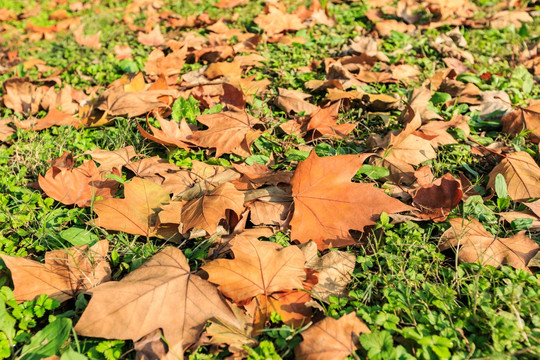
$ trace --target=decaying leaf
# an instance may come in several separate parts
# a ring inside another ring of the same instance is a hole
[[[371,333],[369,329],[356,315],[355,311],[338,319],[327,317],[313,325],[308,329],[301,333],[304,340],[295,348],[295,355],[297,360],[325,360],[329,359],[342,360],[355,351],[360,345],[358,338],[360,333]]]
[[[483,265],[491,265],[497,268],[504,263],[513,267],[529,271],[527,264],[536,254],[540,250],[540,246],[534,241],[525,235],[524,231],[517,234],[509,238],[500,238],[486,231],[480,222],[474,219],[469,221],[459,218],[450,219],[451,228],[443,233],[439,247],[440,250],[445,250],[451,247],[458,247],[458,256],[461,261],[470,262],[479,262]]]
[[[365,226],[374,225],[381,212],[393,213],[410,210],[410,207],[386,195],[383,190],[374,188],[372,184],[351,182],[352,178],[362,165],[366,158],[373,154],[345,155],[321,158],[313,151],[306,160],[299,164],[291,181],[294,204],[294,212],[290,225],[292,229],[291,239],[306,242],[311,239],[316,242],[319,249],[323,250],[329,247],[339,247],[354,244],[355,240],[348,231],[355,230],[363,231]]]
[[[231,240],[230,245],[235,257],[233,260],[223,259],[218,259],[208,263],[201,268],[209,274],[209,281],[218,285],[218,289],[225,295],[237,303],[259,295],[267,296],[274,292],[291,289],[302,289],[306,274],[304,270],[305,259],[301,250],[295,246],[283,248],[276,243],[259,241],[255,238],[241,238]]]
[[[15,299],[19,302],[33,300],[40,295],[44,294],[61,302],[65,301],[74,297],[79,293],[90,289],[99,284],[110,280],[111,271],[106,259],[109,243],[105,240],[101,240],[89,248],[85,245],[59,250],[50,251],[45,254],[45,264],[24,258],[5,255],[0,256],[10,270],[15,287],[14,292]]]
[[[112,339],[137,340],[161,328],[165,339],[176,356],[182,358],[182,347],[195,343],[207,321],[211,318],[217,317],[233,324],[238,323],[230,308],[213,285],[190,272],[190,267],[181,251],[173,247],[167,247],[121,280],[106,283],[91,290],[92,297],[74,330],[80,335]]]

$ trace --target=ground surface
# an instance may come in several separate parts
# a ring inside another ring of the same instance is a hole
[[[539,232],[540,228],[540,100],[539,10],[532,1],[448,1],[234,1],[28,1],[1,0],[0,5],[0,174],[0,359],[130,359],[185,358],[314,359],[534,359],[540,352]]]

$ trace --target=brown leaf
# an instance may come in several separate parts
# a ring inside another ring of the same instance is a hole
[[[532,157],[526,151],[521,151],[515,153],[509,154],[490,172],[489,177],[488,188],[495,189],[495,179],[497,174],[502,174],[506,182],[508,190],[508,194],[512,200],[524,202],[532,198],[540,197],[540,168]]]
[[[280,228],[284,225],[290,211],[293,202],[275,202],[255,201],[249,205],[250,213],[250,221],[255,225],[268,225],[279,226]]]
[[[6,142],[9,137],[16,132],[16,130],[8,125],[13,121],[9,119],[1,119],[0,122],[0,142]]]
[[[311,241],[302,246],[302,250],[306,258],[306,268],[312,269],[318,272],[318,282],[311,289],[311,296],[315,299],[329,303],[329,296],[346,297],[348,293],[346,290],[347,285],[351,282],[351,275],[354,270],[356,262],[356,257],[351,253],[340,251],[331,251],[320,257],[317,256],[317,245]]]
[[[269,36],[270,36],[287,31],[297,31],[305,28],[306,27],[301,21],[297,14],[289,14],[271,5],[267,14],[259,14],[253,21]]]
[[[513,211],[498,213],[502,218],[509,223],[511,223],[515,220],[522,219],[528,219],[533,220],[529,228],[530,231],[540,231],[540,217],[528,209],[524,211]]]
[[[46,87],[37,87],[25,79],[12,77],[3,82],[3,101],[5,106],[17,112],[27,115],[32,115],[38,112],[43,97],[48,88]]]
[[[524,204],[533,212],[539,217],[540,217],[540,199],[537,200],[532,202],[526,203]]]
[[[248,0],[221,0],[217,3],[213,5],[221,9],[232,8],[240,5],[244,5],[248,3],[250,1]]]
[[[162,74],[166,76],[166,77],[174,75],[180,74],[182,68],[187,54],[187,48],[183,47],[170,53],[166,57],[162,50],[158,49],[153,50],[148,56],[148,60],[145,65],[144,72],[149,75],[157,76]]]
[[[420,127],[419,130],[423,133],[429,136],[436,136],[430,141],[433,147],[437,147],[443,145],[454,144],[458,142],[455,139],[447,130],[451,128],[457,128],[463,130],[465,136],[468,137],[470,133],[470,128],[467,122],[469,117],[463,115],[455,114],[450,121],[430,121]]]
[[[196,342],[207,321],[211,318],[218,317],[236,325],[236,320],[231,310],[212,284],[191,273],[185,258],[181,251],[173,247],[167,247],[120,281],[109,282],[91,290],[92,297],[87,307],[74,329],[79,335],[112,339],[137,340],[158,329],[162,329],[165,341],[169,344],[171,351],[176,351],[175,355],[181,358],[183,353],[176,350],[180,347],[186,347]]]
[[[51,109],[45,117],[41,119],[32,118],[25,120],[19,121],[15,121],[15,125],[19,128],[24,129],[31,129],[36,131],[46,129],[54,126],[69,125],[77,127],[81,124],[80,120],[75,119],[73,116],[54,109]]]
[[[330,317],[325,318],[301,333],[304,340],[295,348],[295,355],[297,360],[325,360],[329,359],[342,360],[355,351],[360,345],[358,338],[360,333],[371,333],[369,329],[356,315],[356,311],[344,316],[337,320]]]
[[[254,329],[252,323],[254,321],[236,306],[230,306],[237,319],[237,324],[233,324],[218,318],[212,319],[209,321],[209,325],[206,329],[205,334],[211,337],[209,341],[212,344],[216,344],[220,345],[225,344],[229,346],[226,348],[234,354],[246,352],[244,346],[254,346],[258,343],[253,337],[253,333]]]
[[[119,60],[127,59],[131,58],[132,52],[132,51],[129,45],[115,45],[113,49],[116,55],[115,56],[116,59]]]
[[[244,111],[234,110],[211,114],[199,115],[196,120],[209,127],[207,130],[197,131],[191,136],[190,141],[198,146],[216,149],[215,158],[219,157],[225,153],[232,153],[243,157],[247,157],[251,155],[250,146],[259,136],[260,132],[252,129],[254,125],[261,124],[261,122]]]
[[[436,180],[431,184],[422,185],[420,188],[416,189],[413,195],[413,206],[417,208],[416,217],[423,219],[430,219],[436,222],[441,222],[445,220],[450,212],[458,205],[462,198],[463,194],[460,181],[456,180],[451,174],[447,173],[442,177]]]
[[[204,74],[208,79],[212,80],[221,77],[225,76],[230,77],[240,77],[242,70],[239,63],[234,61],[230,62],[224,61],[226,62],[216,62],[209,65]]]
[[[474,263],[479,262],[483,265],[491,265],[495,267],[506,264],[516,268],[522,269],[530,272],[527,266],[528,263],[540,249],[540,246],[534,241],[525,235],[524,231],[517,234],[509,238],[500,238],[486,231],[480,222],[474,219],[469,221],[459,218],[450,219],[451,228],[443,233],[439,247],[440,250],[445,250],[450,248],[459,246],[458,252],[458,256],[461,261]]]
[[[156,25],[152,31],[146,34],[141,32],[138,33],[138,42],[143,45],[150,46],[154,47],[162,45],[165,41],[165,40],[162,34],[161,34],[159,25]]]
[[[356,230],[363,231],[365,226],[373,225],[381,212],[393,213],[410,210],[410,207],[386,195],[383,190],[374,188],[373,184],[363,183],[352,183],[351,179],[362,165],[366,158],[373,154],[349,155],[344,155],[319,158],[313,150],[307,159],[299,163],[291,182],[295,209],[291,222],[291,240],[298,240],[303,243],[311,239],[316,242],[320,251],[330,247],[344,246],[355,243],[355,239],[350,235],[349,230]]]
[[[48,196],[66,205],[70,205],[74,204],[80,207],[89,207],[93,199],[100,197],[104,199],[112,198],[116,192],[119,184],[115,181],[110,179],[102,180],[102,176],[94,162],[90,160],[86,160],[80,167],[73,168],[73,163],[54,165],[48,170],[44,177],[39,176],[38,181],[41,188]],[[63,157],[70,154],[66,152]]]
[[[105,240],[101,240],[89,248],[85,245],[59,250],[50,251],[45,254],[45,260],[44,264],[25,258],[0,255],[6,266],[10,269],[14,285],[14,295],[16,300],[20,302],[33,300],[40,295],[43,294],[62,302],[74,297],[79,293],[90,289],[99,284],[110,280],[111,271],[106,259],[109,243]]]
[[[125,184],[124,191],[125,199],[119,199],[114,198],[97,201],[95,201],[93,209],[99,217],[95,221],[96,225],[103,227],[109,230],[121,231],[132,234],[147,236],[154,236],[161,237],[166,236],[161,229],[156,227],[157,215],[161,208],[161,205],[167,204],[170,200],[168,192],[158,185],[153,182],[139,178],[133,178],[129,183]]]
[[[517,28],[521,27],[522,23],[533,22],[533,18],[525,11],[511,11],[504,10],[495,13],[490,23],[491,27],[498,29],[508,28],[510,25],[514,25]]]
[[[540,102],[522,109],[521,107],[506,115],[501,120],[503,127],[503,132],[513,135],[518,135],[524,130],[531,132],[526,136],[534,143],[540,143]]]
[[[402,22],[398,22],[395,18],[390,20],[385,20],[379,21],[375,23],[375,29],[381,37],[386,37],[390,36],[391,32],[394,31],[402,33],[409,33],[415,30],[417,28],[411,24],[406,24]]]
[[[479,116],[483,119],[492,116],[493,112],[494,114],[501,113],[504,115],[508,113],[512,109],[511,102],[508,94],[504,91],[483,91],[480,95],[482,100],[480,105],[473,106],[469,109],[472,111],[478,111],[480,112]],[[502,115],[497,117],[502,117]]]
[[[289,184],[293,173],[289,171],[279,171],[271,170],[267,165],[263,165],[256,163],[252,165],[248,165],[245,163],[238,163],[240,164],[232,163],[232,167],[243,176],[232,182],[238,190],[249,190],[258,188],[266,184],[275,185],[282,183]]]
[[[370,110],[373,111],[387,111],[391,110],[396,109],[399,103],[399,100],[389,95],[385,94],[370,94],[363,92],[354,90],[350,91],[345,91],[337,89],[328,89],[328,94],[326,99],[333,102],[342,99],[358,100]]]
[[[281,109],[287,113],[298,113],[303,112],[306,114],[310,114],[319,108],[316,106],[304,100],[313,96],[296,90],[291,90],[280,88],[278,90],[279,94],[275,101],[276,105]]]
[[[189,125],[183,118],[179,124],[173,120],[169,121],[165,120],[162,116],[157,113],[153,113],[160,125],[161,129],[160,129],[148,124],[150,129],[154,135],[150,134],[141,127],[139,123],[137,123],[139,130],[143,137],[169,147],[173,146],[187,150],[194,145],[191,145],[189,139],[196,129],[193,125]]]
[[[233,211],[237,214],[241,214],[244,209],[244,195],[239,191],[230,183],[224,183],[213,190],[204,194],[199,198],[192,200],[185,204],[182,210],[182,221],[184,225],[184,232],[194,228],[197,229],[204,229],[210,236],[216,232],[219,221],[226,217],[226,210],[229,209]]]
[[[112,173],[114,168],[121,170],[123,166],[127,165],[133,157],[137,156],[134,148],[132,145],[113,151],[102,150],[98,148],[91,151],[89,150],[82,153],[85,155],[90,155],[94,161],[98,162],[100,165],[98,169],[101,173]]]
[[[267,296],[275,292],[291,289],[302,289],[302,283],[306,278],[304,267],[305,260],[302,252],[296,245],[284,248],[276,243],[259,241],[255,238],[240,238],[231,240],[230,244],[235,257],[233,260],[219,259],[208,263],[201,268],[209,274],[209,281],[218,284],[218,289],[225,295],[237,303],[259,295]]]
[[[168,106],[160,100],[164,96],[169,96],[176,97],[177,92],[174,90],[158,90],[136,91],[122,92],[124,91],[110,89],[110,92],[101,96],[106,96],[103,102],[98,108],[105,111],[114,116],[125,115],[132,117],[143,115],[155,109]]]
[[[342,138],[353,130],[356,126],[356,124],[346,123],[337,125],[338,118],[338,114],[341,103],[341,100],[331,105],[324,108],[318,108],[315,112],[311,114],[309,123],[307,125],[307,130],[315,130],[322,135],[331,138]]]
[[[80,45],[90,47],[97,49],[100,49],[102,45],[99,41],[99,36],[100,38],[101,31],[100,31],[93,35],[88,36],[84,36],[83,34],[84,30],[84,26],[80,26],[73,32],[75,39],[75,41]]]
[[[146,158],[136,162],[131,162],[125,166],[137,176],[153,182],[161,186],[166,191],[170,193],[180,193],[191,187],[195,183],[189,172],[181,169],[177,166],[168,162],[167,160],[156,157],[149,158]]]

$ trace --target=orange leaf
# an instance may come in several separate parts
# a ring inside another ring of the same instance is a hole
[[[202,267],[209,275],[209,281],[215,283],[223,294],[237,303],[259,295],[267,296],[274,292],[291,289],[302,289],[306,274],[304,270],[305,259],[301,250],[296,245],[284,248],[276,243],[259,241],[255,238],[249,238],[242,237],[231,240],[230,244],[235,257],[233,260],[221,259],[211,261]]]
[[[348,230],[358,230],[363,231],[364,227],[375,223],[379,214],[383,212],[392,213],[410,210],[410,207],[386,195],[383,190],[374,188],[373,184],[359,183],[352,183],[351,179],[362,165],[365,159],[373,154],[345,155],[321,158],[313,151],[306,160],[301,162],[297,168],[291,182],[295,208],[291,222],[291,240],[298,240],[303,243],[311,239],[316,242],[319,249],[323,250],[329,247],[338,247],[356,243],[354,239],[350,234]]]
[[[41,294],[46,294],[50,297],[62,302],[72,298],[82,291],[87,290],[103,282],[109,281],[111,271],[106,259],[108,248],[108,241],[103,240],[98,242],[90,248],[86,245],[59,250],[50,251],[45,254],[45,264],[24,258],[5,255],[0,256],[11,272],[14,285],[14,296],[17,301],[24,301],[33,300]]]

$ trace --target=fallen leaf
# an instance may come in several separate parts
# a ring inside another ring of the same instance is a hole
[[[356,230],[363,231],[365,226],[374,225],[379,214],[383,212],[392,213],[410,210],[410,207],[386,195],[383,190],[374,188],[374,184],[364,183],[352,183],[351,180],[362,165],[366,158],[373,154],[349,155],[344,155],[319,158],[313,150],[305,161],[300,162],[291,181],[294,204],[294,210],[291,222],[291,240],[298,240],[303,243],[311,239],[316,242],[320,251],[330,247],[338,247],[356,243],[348,230]]]
[[[44,177],[39,174],[38,182],[41,189],[50,197],[66,205],[70,205],[74,204],[80,207],[85,207],[90,206],[92,200],[100,197],[104,199],[112,198],[118,189],[118,182],[110,179],[103,180],[102,175],[93,161],[89,160],[85,161],[81,166],[74,168],[74,162],[71,154],[66,151],[61,158],[67,159],[65,163],[57,166],[53,165],[46,173]]]
[[[189,125],[183,118],[179,124],[173,120],[169,121],[165,120],[162,116],[157,113],[153,113],[160,125],[161,129],[160,129],[148,124],[148,126],[154,135],[150,134],[137,123],[139,130],[143,137],[169,147],[173,146],[187,150],[194,145],[191,145],[189,139],[193,135],[193,130],[197,130],[193,125]]]
[[[503,91],[484,91],[480,93],[481,99],[480,105],[472,106],[470,110],[480,112],[479,116],[482,118],[492,117],[494,113],[500,118],[505,115],[512,110],[511,101],[507,93]]]
[[[0,122],[0,142],[6,142],[9,137],[15,133],[17,133],[15,129],[9,126],[8,125],[13,121],[10,119],[1,119]]]
[[[165,41],[165,40],[162,34],[161,34],[159,25],[156,25],[152,31],[146,34],[141,32],[138,33],[138,37],[137,39],[140,44],[154,47],[162,45]]]
[[[98,216],[95,220],[95,224],[109,230],[115,230],[137,235],[163,237],[170,234],[156,226],[157,215],[162,205],[169,203],[170,200],[168,192],[156,183],[140,178],[134,178],[128,183],[124,185],[124,199],[118,199],[114,198],[96,201],[93,208]]]
[[[277,106],[281,109],[287,113],[298,113],[303,112],[306,114],[311,114],[319,108],[317,106],[310,103],[305,100],[313,96],[296,90],[291,90],[280,88],[278,88],[278,95],[275,101],[276,106]]]
[[[252,127],[262,122],[243,111],[235,110],[233,110],[212,114],[201,115],[197,117],[197,121],[207,126],[208,130],[198,131],[191,136],[190,141],[198,146],[216,149],[216,159],[225,153],[232,153],[243,157],[247,157],[251,155],[250,146],[260,135],[259,131],[253,129]]]
[[[164,52],[160,49],[155,49],[148,55],[148,60],[145,64],[144,72],[148,75],[158,76],[162,74],[168,77],[174,75],[180,74],[181,71],[184,64],[187,53],[187,47],[182,48],[174,51],[165,56]]]
[[[282,183],[289,184],[293,173],[289,171],[279,171],[271,170],[267,165],[263,165],[256,163],[252,165],[248,165],[244,163],[238,163],[240,164],[232,163],[232,167],[243,176],[232,182],[238,190],[246,190],[258,188],[266,184],[275,185]]]
[[[515,220],[524,219],[532,221],[528,230],[533,231],[540,231],[540,217],[528,209],[524,211],[513,211],[498,213],[502,218],[509,223],[511,223]]]
[[[495,13],[490,22],[491,27],[498,29],[502,29],[510,27],[510,25],[514,25],[515,28],[519,28],[524,23],[533,22],[533,18],[525,11],[511,11],[503,10]]]
[[[202,267],[209,275],[209,281],[218,285],[218,289],[225,295],[237,303],[259,295],[268,296],[274,292],[292,289],[302,289],[306,274],[304,270],[305,259],[301,250],[296,246],[284,247],[275,243],[260,241],[254,237],[250,238],[233,239],[230,243],[232,251],[235,257],[233,260],[219,259],[212,261]]]
[[[80,26],[73,32],[75,39],[75,41],[80,45],[94,48],[96,49],[100,49],[103,45],[99,42],[99,38],[102,31],[98,31],[95,35],[84,36],[83,34],[84,30],[84,26]]]
[[[106,283],[91,290],[92,298],[75,327],[77,334],[85,336],[113,339],[131,340],[135,341],[161,328],[164,338],[175,356],[182,358],[182,348],[196,342],[207,321],[212,318],[217,317],[236,325],[236,320],[230,308],[212,284],[191,273],[185,258],[181,251],[173,247],[167,247],[121,280]]]
[[[106,260],[109,244],[107,240],[101,240],[89,248],[85,245],[60,250],[48,251],[45,255],[45,264],[25,258],[5,255],[0,256],[10,270],[15,288],[14,293],[15,299],[20,302],[33,300],[41,294],[45,294],[49,297],[62,302],[75,297],[79,293],[86,291],[99,284],[110,280],[111,270]]]
[[[129,117],[133,117],[143,115],[155,109],[168,106],[160,100],[164,96],[169,96],[176,97],[177,92],[174,90],[159,90],[133,91],[125,92],[118,90],[112,90],[107,94],[102,94],[103,102],[97,107],[101,110],[107,111],[108,114],[115,116],[126,115]]]
[[[220,0],[218,3],[214,4],[214,6],[221,9],[232,8],[233,8],[240,5],[244,5],[248,3],[250,1],[248,0]]]
[[[540,249],[540,246],[534,241],[525,235],[525,231],[521,232],[509,238],[501,238],[486,231],[480,222],[474,219],[469,221],[459,218],[450,219],[451,228],[445,231],[441,237],[441,241],[438,248],[443,251],[452,247],[459,247],[457,255],[461,261],[474,263],[478,262],[483,265],[490,265],[498,268],[501,265],[506,264],[516,268],[522,269],[530,272],[527,266],[529,260],[533,258]]]
[[[356,257],[351,253],[340,251],[331,251],[320,257],[317,256],[317,245],[311,241],[301,247],[306,259],[306,263],[305,267],[314,270],[318,273],[318,281],[311,289],[311,296],[315,299],[329,303],[329,296],[346,297],[348,294],[346,290],[347,285],[351,282],[351,275],[354,270],[356,262]]]
[[[398,22],[396,19],[392,19],[390,20],[385,20],[379,21],[375,23],[375,29],[381,37],[386,37],[390,36],[392,31],[395,31],[401,33],[409,33],[415,30],[417,26],[410,24],[406,24],[402,22]]]
[[[317,110],[311,114],[309,122],[307,125],[307,130],[315,130],[323,136],[331,138],[341,138],[350,133],[356,126],[356,124],[349,123],[337,124],[338,118],[338,114],[341,103],[341,100],[331,105],[324,108],[317,108]]]
[[[512,112],[502,117],[501,121],[503,125],[503,132],[516,136],[525,130],[529,131],[527,137],[534,143],[540,143],[540,103],[537,103],[530,106],[523,108],[520,107]]]
[[[38,112],[43,97],[48,88],[46,87],[37,87],[25,79],[13,77],[4,81],[2,92],[4,94],[2,98],[5,106],[17,112],[27,115],[32,115]]]
[[[458,205],[462,198],[463,194],[460,181],[456,180],[451,174],[447,173],[430,184],[423,185],[413,193],[413,205],[417,210],[415,213],[418,218],[425,219],[430,219],[436,222],[441,222],[445,220],[450,212]]]
[[[115,45],[113,49],[115,53],[115,58],[118,60],[122,60],[131,58],[132,52],[132,51],[129,45]]]
[[[102,173],[112,173],[115,168],[121,170],[123,166],[128,164],[133,157],[137,156],[134,147],[132,145],[113,151],[102,150],[98,148],[91,151],[89,150],[82,153],[85,155],[90,155],[94,161],[95,161],[101,165],[97,169]]]
[[[456,114],[448,121],[430,121],[420,127],[419,130],[426,135],[430,136],[434,136],[434,138],[430,140],[431,145],[435,148],[442,145],[448,145],[457,143],[456,139],[451,134],[446,131],[451,128],[461,129],[465,137],[468,137],[470,133],[470,128],[468,124],[469,117],[460,114]]]
[[[280,228],[284,225],[292,206],[292,202],[275,202],[255,201],[249,205],[250,213],[250,221],[255,225],[268,225],[279,226]]]
[[[253,333],[254,329],[252,323],[254,321],[236,306],[230,306],[237,319],[237,324],[232,324],[219,318],[210,319],[209,324],[205,331],[206,335],[210,336],[209,343],[218,345],[227,344],[227,349],[234,354],[237,354],[246,352],[245,346],[251,347],[256,345],[257,341],[253,337]]]
[[[165,159],[160,158],[156,156],[157,157],[146,158],[136,162],[132,162],[126,165],[126,168],[133,172],[137,176],[153,182],[161,186],[166,192],[177,194],[182,192],[193,186],[194,182],[193,178],[188,171],[183,170],[177,166],[170,163]]]
[[[244,195],[239,191],[230,183],[223,183],[210,192],[205,193],[199,198],[192,200],[185,204],[182,210],[182,221],[184,225],[184,232],[194,228],[197,229],[204,229],[208,234],[212,235],[216,233],[217,227],[220,220],[226,218],[226,210],[230,209],[239,215],[244,211]]]
[[[525,151],[515,152],[507,155],[489,174],[488,188],[495,189],[495,179],[498,174],[502,174],[506,182],[508,190],[508,194],[512,200],[524,202],[532,198],[540,197],[540,168],[532,157]]]
[[[279,9],[271,5],[267,14],[259,14],[253,21],[269,36],[270,36],[287,31],[297,31],[302,29],[306,27],[301,21],[297,14],[290,14],[286,13]]]
[[[371,333],[369,329],[356,315],[356,311],[344,316],[337,320],[333,318],[327,317],[311,326],[310,328],[302,332],[303,341],[295,347],[295,355],[297,360],[325,360],[330,359],[341,360],[345,359],[353,352],[360,347],[359,338],[359,333]]]

